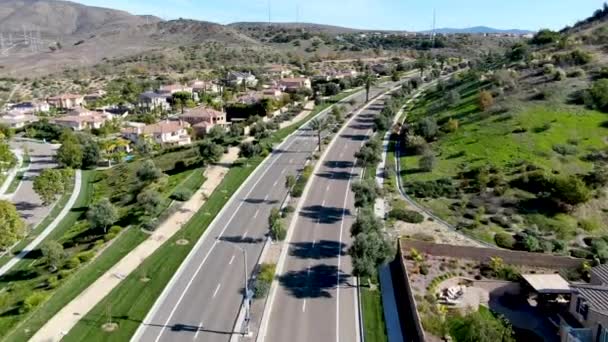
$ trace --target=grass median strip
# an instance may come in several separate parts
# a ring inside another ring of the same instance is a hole
[[[113,341],[117,340],[126,341],[132,336],[171,278],[194,246],[194,242],[200,238],[214,218],[228,201],[231,196],[262,161],[263,157],[257,157],[244,162],[235,164],[218,187],[203,206],[181,230],[141,264],[138,271],[130,275],[77,324],[63,340],[68,341]],[[118,323],[119,327],[113,333],[105,333],[101,326],[108,321],[109,313],[113,322]],[[175,244],[178,239],[186,239],[192,243],[182,246]],[[140,281],[144,277],[150,279],[145,282]]]
[[[361,287],[361,292],[362,310],[364,326],[364,340],[367,342],[387,342],[388,340],[384,316],[381,293],[379,289],[372,289],[365,287]],[[367,283],[367,281],[362,280],[360,284]]]

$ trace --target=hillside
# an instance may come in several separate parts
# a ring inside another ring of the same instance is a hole
[[[608,125],[608,68],[605,48],[608,41],[591,33],[598,31],[605,32],[607,26],[602,20],[588,23],[585,30],[562,35],[549,31],[542,31],[528,44],[515,44],[504,56],[494,55],[472,63],[472,70],[439,84],[414,105],[407,119],[407,129],[403,139],[402,177],[407,191],[440,216],[466,234],[504,248],[540,252],[553,253],[608,260],[608,208],[605,204],[607,199]]]
[[[361,30],[336,26],[308,23],[271,23],[271,24],[260,22],[238,22],[227,25],[228,26],[239,30],[245,33],[258,30],[267,30],[270,28],[274,30],[295,30],[306,31],[311,33],[320,34],[337,35],[358,32],[363,32],[367,30]]]
[[[461,28],[440,28],[435,30],[436,33],[443,34],[503,34],[524,35],[534,32],[529,30],[513,29],[498,29],[490,27],[484,26],[475,26],[477,27]],[[433,31],[424,31],[421,33],[430,33]]]

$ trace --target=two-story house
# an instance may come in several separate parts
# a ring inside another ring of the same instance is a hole
[[[224,128],[227,125],[226,114],[209,107],[200,106],[192,109],[187,109],[184,114],[179,116],[180,119],[190,124],[194,130],[197,136],[204,136],[214,127],[218,125]]]
[[[57,96],[48,98],[47,101],[49,105],[58,109],[70,110],[75,108],[80,107],[84,104],[84,96],[75,94],[64,94]]]
[[[296,92],[302,89],[312,89],[311,80],[305,77],[298,77],[296,78],[286,78],[279,81],[280,87],[284,89],[288,92]]]
[[[272,64],[264,67],[263,71],[263,75],[268,78],[271,79],[281,79],[285,78],[290,77],[294,74],[293,73],[290,69],[282,65]]]
[[[38,121],[38,117],[31,114],[27,114],[23,112],[10,110],[12,111],[0,115],[0,124],[3,124],[9,127],[15,129],[22,128],[26,125]]]
[[[173,121],[165,120],[155,124],[132,127],[128,127],[121,130],[122,136],[126,139],[136,144],[141,138],[151,138],[158,144],[166,146],[179,146],[191,144],[191,138],[188,132],[190,126],[187,122],[181,121]]]
[[[140,94],[139,99],[139,106],[152,110],[157,109],[165,110],[169,110],[171,107],[168,99],[171,98],[171,94],[165,93],[162,94],[150,91]]]
[[[571,324],[574,323],[563,319],[561,323],[560,332],[560,342],[608,342],[608,265],[604,264],[591,268],[591,284],[571,284],[572,294],[569,309],[569,313],[574,317],[578,324]]]
[[[158,93],[165,94],[170,94],[172,95],[179,92],[191,93],[193,92],[193,88],[189,86],[185,86],[181,84],[176,83],[174,84],[161,85],[158,91]]]
[[[229,85],[234,86],[240,86],[244,85],[248,87],[255,87],[258,83],[257,78],[252,74],[248,72],[246,73],[242,72],[232,71],[227,74],[226,80]]]
[[[220,93],[222,89],[220,85],[214,82],[210,81],[198,80],[198,79],[189,83],[189,87],[191,87],[194,92],[203,93],[209,93],[213,94]]]
[[[44,113],[50,111],[50,106],[47,102],[41,101],[32,101],[30,102],[25,102],[14,104],[10,107],[10,112],[17,112],[23,114],[27,114]]]
[[[88,129],[100,129],[105,122],[109,121],[112,117],[110,114],[91,111],[82,108],[78,108],[65,115],[56,118],[52,121],[58,125],[72,129],[76,131],[80,131]]]

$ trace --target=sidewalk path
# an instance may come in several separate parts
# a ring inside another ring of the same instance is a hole
[[[73,191],[68,201],[62,210],[56,218],[29,244],[17,255],[13,257],[10,261],[0,268],[0,276],[5,274],[16,264],[21,260],[30,252],[36,248],[59,224],[72,208],[81,191],[82,179],[82,170],[76,170],[75,175],[75,183]]]
[[[238,157],[238,148],[233,147],[222,158],[220,162],[207,168],[204,173],[206,180],[203,186],[193,195],[191,199],[184,203],[180,209],[159,226],[149,238],[143,242],[122,259],[73,300],[69,303],[43,326],[30,340],[43,342],[58,341],[74,327],[82,317],[86,315],[89,311],[118,285],[121,281],[138,268],[141,263],[181,229],[204,204],[206,200],[220,183],[229,170],[230,166]]]
[[[19,171],[25,171],[30,168],[31,162],[24,168],[22,167],[23,159],[22,155],[23,151],[20,149],[11,149],[17,159],[16,166],[10,170],[10,171],[4,182],[0,187],[0,199],[5,199],[9,196],[5,194],[13,180],[15,178]]]

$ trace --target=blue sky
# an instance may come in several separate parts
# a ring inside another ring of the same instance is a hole
[[[432,17],[433,9],[437,9],[437,27],[466,27],[483,25],[498,28],[515,28],[536,30],[540,28],[559,29],[591,15],[594,10],[601,7],[605,0],[466,0],[462,1],[450,0],[74,0],[84,4],[125,10],[135,14],[151,14],[167,19],[186,18],[210,21],[224,24],[239,21],[268,21],[268,3],[271,2],[271,19],[276,22],[295,21],[298,6],[300,22],[310,22],[366,29],[427,30],[432,26]]]

